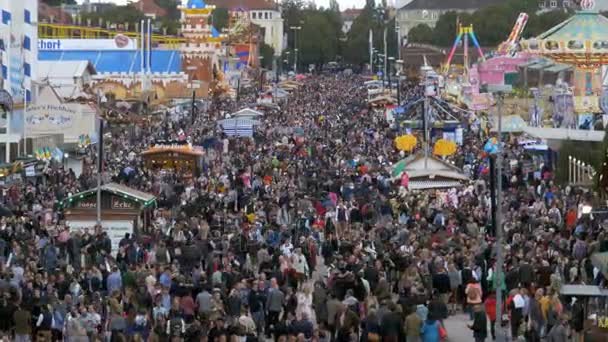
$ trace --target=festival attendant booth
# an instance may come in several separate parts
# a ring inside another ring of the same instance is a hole
[[[159,170],[172,171],[184,177],[196,177],[199,173],[201,160],[204,154],[203,150],[190,144],[186,141],[178,141],[174,142],[157,142],[149,149],[143,152],[142,155],[147,168]]]
[[[128,233],[136,236],[141,233],[145,233],[151,224],[153,211],[156,203],[156,197],[152,195],[115,183],[109,183],[101,186],[101,211],[102,227],[107,233],[112,242],[112,251],[117,252],[119,241]],[[97,187],[89,190],[75,194],[60,202],[60,206],[64,208],[66,224],[71,231],[83,231],[87,228],[92,234],[97,223]]]

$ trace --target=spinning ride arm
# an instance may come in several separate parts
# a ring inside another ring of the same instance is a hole
[[[469,30],[469,35],[474,44],[477,49],[479,56],[482,61],[485,61],[485,58],[482,50],[480,46],[476,36],[473,30]]]
[[[445,64],[445,68],[446,72],[449,71],[451,61],[460,42],[461,41],[463,36],[462,29],[461,29],[457,37],[456,38],[454,43],[452,49],[451,49]]]

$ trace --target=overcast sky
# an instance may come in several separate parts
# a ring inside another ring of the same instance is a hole
[[[354,7],[361,8],[365,5],[365,0],[338,0],[339,5],[341,10]],[[132,0],[91,0],[91,2],[112,2],[118,4],[123,5]],[[328,7],[329,0],[314,0],[318,6]],[[85,0],[77,0],[78,3],[81,3]]]

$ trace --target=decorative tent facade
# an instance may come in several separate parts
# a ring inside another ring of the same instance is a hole
[[[417,154],[404,159],[400,161],[393,166],[392,174],[393,178],[400,177],[405,171],[409,178],[409,190],[419,190],[441,188],[448,188],[459,187],[469,180],[467,176],[463,174],[461,170],[455,166],[451,164],[431,156],[427,158],[423,155]]]
[[[182,145],[155,145],[151,148],[141,153],[146,166],[146,167],[152,169],[172,169],[177,173],[187,175],[187,174],[196,175],[198,172],[200,160],[205,153],[201,150],[188,144],[184,144]]]

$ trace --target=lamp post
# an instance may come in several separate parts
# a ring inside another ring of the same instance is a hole
[[[386,71],[382,66],[381,74],[382,72],[381,82],[382,80],[382,90],[384,94],[385,84]],[[381,65],[381,61],[384,61],[385,59],[385,55],[381,53],[379,53],[377,54],[379,61],[379,65]]]
[[[498,115],[498,134],[497,138],[498,150],[496,154],[496,201],[495,212],[496,227],[494,227],[496,238],[497,251],[496,274],[495,280],[500,284],[503,274],[504,263],[503,246],[502,211],[502,152],[502,106],[504,98],[504,94],[512,92],[512,87],[509,85],[488,86],[488,91],[498,95],[497,107]],[[502,314],[502,291],[501,286],[496,286],[496,313]],[[500,342],[504,342],[505,338],[500,319],[497,319],[495,325],[496,337],[496,341]]]
[[[297,41],[298,31],[300,31],[302,27],[300,26],[290,26],[290,29],[294,31],[294,73],[297,74],[297,70],[298,48]]]
[[[393,95],[392,94],[391,74],[392,73],[391,64],[395,59],[394,57],[388,57],[387,70],[387,76],[389,91],[389,96]]]
[[[395,26],[395,30],[397,34],[397,54],[399,61],[401,58],[401,40],[400,27],[401,26],[397,25]]]

